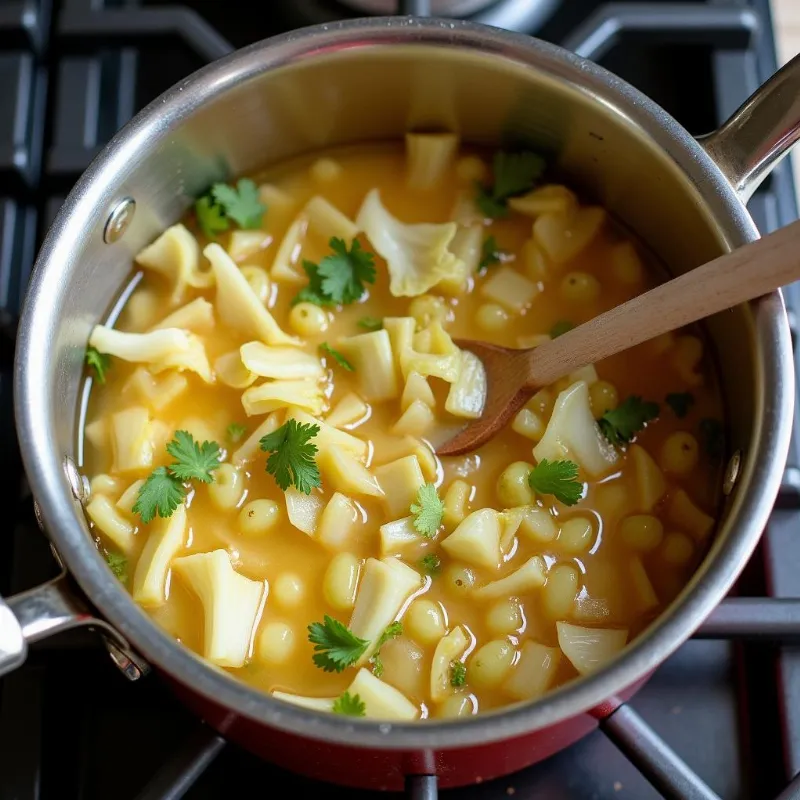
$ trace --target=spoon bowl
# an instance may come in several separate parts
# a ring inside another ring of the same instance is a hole
[[[595,363],[663,334],[771,292],[800,278],[800,220],[759,239],[721,256],[624,303],[565,333],[557,338],[530,349],[513,349],[478,341],[460,340],[455,343],[479,357],[486,371],[487,394],[482,415],[437,448],[438,456],[452,456],[472,451],[493,437],[525,403],[534,392],[584,366]]]

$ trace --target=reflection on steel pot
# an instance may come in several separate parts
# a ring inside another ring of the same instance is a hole
[[[661,109],[612,74],[563,50],[532,39],[466,23],[396,19],[364,20],[304,30],[251,46],[197,72],[150,105],[113,139],[72,191],[46,239],[35,270],[20,327],[15,378],[18,426],[24,461],[43,524],[75,581],[107,623],[92,620],[87,604],[70,598],[64,581],[0,605],[0,664],[13,668],[24,656],[25,642],[73,625],[96,624],[111,639],[115,656],[133,678],[142,672],[137,652],[169,678],[183,699],[226,735],[265,757],[306,773],[355,785],[398,788],[406,774],[439,773],[447,786],[515,771],[562,748],[586,733],[692,633],[726,593],[756,545],[777,490],[788,445],[793,402],[791,347],[783,305],[778,293],[711,319],[707,328],[716,344],[729,411],[731,448],[742,453],[738,482],[728,497],[718,537],[694,578],[664,615],[610,666],[531,703],[465,720],[408,724],[380,724],[288,707],[207,664],[156,627],[114,579],[95,548],[64,466],[66,456],[80,461],[76,415],[86,340],[92,327],[117,296],[128,275],[133,255],[180,215],[207,184],[318,147],[394,137],[415,126],[457,129],[466,141],[490,144],[513,138],[547,152],[567,178],[599,200],[648,244],[674,272],[682,272],[758,235],[742,202],[798,134],[800,120],[800,62],[791,63],[721,130],[698,143]],[[103,237],[109,217],[125,197],[135,200],[136,210],[118,237]]]

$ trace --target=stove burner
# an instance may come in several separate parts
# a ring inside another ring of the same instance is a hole
[[[490,6],[498,4],[498,0],[429,0],[429,13],[434,16],[456,18],[463,18],[486,9]],[[394,0],[339,0],[340,4],[351,10],[361,13],[379,16],[386,16],[398,13],[398,2]]]
[[[341,19],[344,13],[353,16],[409,14],[421,16],[437,16],[451,18],[462,18],[510,30],[535,34],[562,4],[564,0],[337,0],[338,13],[328,0],[294,0],[281,10],[294,25],[317,24]]]

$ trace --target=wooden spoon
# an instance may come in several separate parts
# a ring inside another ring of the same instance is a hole
[[[662,334],[773,291],[800,278],[800,220],[756,241],[738,248],[624,303],[550,341],[531,349],[514,349],[472,340],[456,340],[457,345],[472,352],[481,359],[487,374],[488,394],[482,416],[469,424],[451,439],[437,448],[437,455],[450,456],[472,451],[495,435],[538,389],[554,382],[579,368],[602,360]]]

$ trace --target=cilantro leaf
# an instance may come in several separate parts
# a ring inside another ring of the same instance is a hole
[[[460,661],[453,661],[450,666],[450,685],[457,688],[464,686],[466,682],[466,677],[467,669],[465,664]]]
[[[440,572],[441,566],[441,560],[439,556],[433,553],[429,553],[422,557],[420,561],[420,566],[428,575],[435,576]]]
[[[334,701],[332,708],[333,713],[349,716],[358,717],[364,717],[366,714],[366,706],[358,694],[351,695],[347,690]]]
[[[373,254],[363,250],[358,240],[353,240],[349,252],[345,240],[334,237],[328,242],[334,254],[323,258],[317,270],[322,279],[322,288],[325,295],[330,297],[337,303],[348,304],[359,300],[365,291],[364,283],[374,283],[376,273]]]
[[[502,251],[498,248],[496,240],[494,236],[488,236],[483,240],[481,251],[481,256],[479,264],[479,269],[487,269],[502,262]]]
[[[90,346],[86,348],[85,358],[85,362],[88,367],[92,369],[98,382],[104,385],[106,378],[105,373],[111,366],[111,356],[99,352],[95,347]]]
[[[308,639],[314,646],[313,663],[326,672],[342,672],[345,668],[354,664],[364,653],[368,647],[369,642],[354,635],[344,624],[326,614],[323,623],[315,622],[308,626]]]
[[[507,202],[509,198],[526,192],[531,189],[544,170],[546,161],[538,154],[528,151],[513,153],[498,151],[493,158],[493,183],[492,187],[480,185],[476,202],[482,213],[488,217],[494,218],[503,217],[508,214]]]
[[[578,472],[578,465],[571,461],[564,460],[549,461],[543,458],[530,472],[528,480],[530,486],[539,493],[552,495],[558,500],[568,506],[576,504],[581,498],[583,493],[583,483],[577,480]]]
[[[505,202],[494,198],[489,187],[485,187],[479,183],[477,185],[477,193],[475,201],[476,205],[482,214],[486,217],[494,219],[502,218],[507,216],[509,212]]]
[[[309,441],[320,432],[320,426],[313,424],[301,424],[291,418],[276,430],[260,439],[260,449],[271,454],[267,460],[266,471],[274,476],[277,484],[284,492],[292,483],[301,493],[310,494],[312,488],[321,485],[320,473],[314,458],[318,447]]]
[[[213,185],[210,191],[211,196],[215,204],[222,208],[226,217],[236,222],[241,229],[257,229],[261,224],[266,208],[260,201],[256,184],[251,179],[240,179],[237,183],[235,188],[225,183],[218,183]]]
[[[682,393],[671,393],[666,395],[665,400],[677,417],[682,419],[686,417],[695,400],[694,396],[691,393],[686,392]]]
[[[221,207],[215,204],[210,194],[206,194],[196,200],[194,208],[198,223],[202,231],[208,238],[213,239],[219,234],[229,229],[230,223]]]
[[[219,467],[221,455],[220,448],[216,442],[205,441],[200,444],[194,441],[193,436],[186,431],[180,430],[175,432],[173,440],[168,443],[166,447],[168,453],[176,459],[176,463],[169,466],[169,471],[176,477],[183,481],[198,480],[205,483],[209,483],[213,481],[212,471]]]
[[[349,251],[345,241],[333,236],[328,243],[333,253],[322,259],[318,265],[307,260],[303,260],[303,267],[309,278],[309,284],[298,293],[292,302],[293,304],[304,301],[322,305],[350,304],[360,299],[365,291],[365,283],[374,284],[376,273],[373,254],[362,249],[359,240],[354,240]]]
[[[319,345],[319,350],[326,354],[331,356],[341,367],[347,371],[351,372],[356,371],[354,367],[341,353],[330,346],[327,342],[324,342]]]
[[[555,323],[549,332],[552,339],[555,339],[575,328],[575,325],[571,322],[566,320],[562,320]]]
[[[319,266],[313,262],[306,260],[302,260],[302,266],[308,277],[309,283],[298,292],[291,302],[293,306],[301,302],[307,302],[321,306],[332,306],[337,304],[330,298],[325,296],[322,287],[322,278],[319,274]]]
[[[128,575],[127,570],[127,559],[125,555],[112,552],[105,552],[105,558],[107,563],[113,573],[121,582],[126,583]]]
[[[438,495],[435,485],[428,482],[419,488],[416,498],[416,502],[410,506],[410,511],[414,516],[413,525],[415,530],[426,538],[434,538],[441,524],[444,512],[444,504]]]
[[[186,490],[181,480],[170,472],[166,466],[160,466],[151,473],[139,489],[137,499],[132,511],[140,516],[143,523],[147,524],[154,519],[156,515],[165,518],[169,517],[186,498]]]
[[[382,319],[369,316],[365,316],[358,320],[357,324],[361,328],[367,331],[376,331],[382,329],[383,325]]]
[[[702,442],[703,449],[711,458],[716,459],[722,457],[724,450],[724,435],[722,423],[718,420],[713,418],[705,418],[700,421],[699,426]]]
[[[601,432],[612,444],[621,445],[629,443],[639,431],[645,427],[646,423],[658,417],[660,410],[659,405],[654,402],[644,401],[638,396],[630,396],[616,408],[605,412],[598,422]]]
[[[380,649],[386,642],[401,635],[403,631],[402,623],[399,621],[395,621],[386,628],[379,638],[376,645],[376,649],[369,662],[373,665],[373,674],[379,678],[383,675],[384,668],[380,655]]]
[[[226,432],[229,440],[233,443],[239,442],[247,431],[246,425],[237,422],[233,422],[227,426]]]

